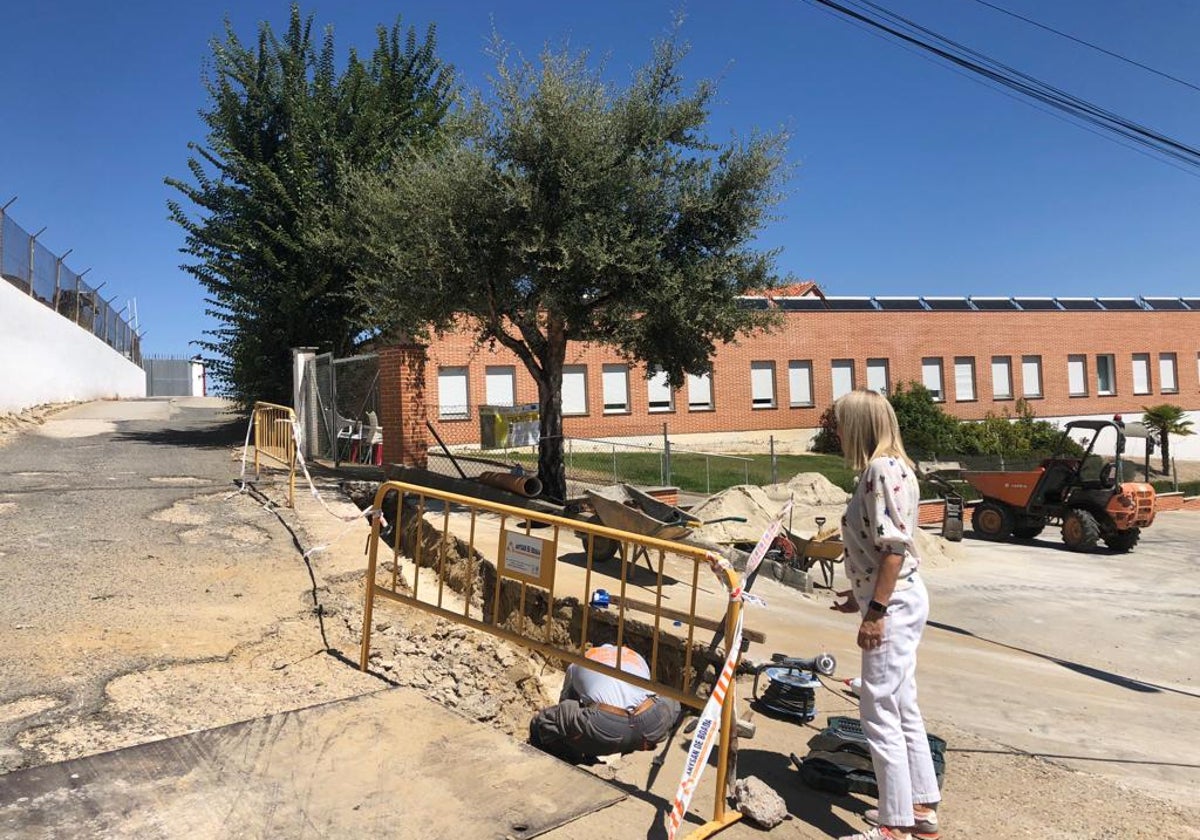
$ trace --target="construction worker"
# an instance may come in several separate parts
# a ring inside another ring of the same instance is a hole
[[[623,681],[616,677],[572,664],[568,667],[559,703],[541,710],[531,719],[529,742],[540,749],[569,761],[578,762],[605,755],[652,749],[667,736],[680,712],[680,703]],[[641,655],[626,646],[620,649],[620,670],[645,679],[651,679],[649,667]],[[586,659],[617,668],[618,648],[610,644],[589,648]]]

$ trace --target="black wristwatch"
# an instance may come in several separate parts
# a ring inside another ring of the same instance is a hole
[[[874,612],[882,616],[886,616],[888,611],[888,606],[872,599],[868,606],[868,612]]]

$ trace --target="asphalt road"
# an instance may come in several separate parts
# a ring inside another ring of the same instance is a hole
[[[39,743],[101,711],[107,686],[118,676],[181,662],[198,662],[227,656],[237,645],[260,638],[277,616],[296,612],[307,580],[286,528],[248,496],[230,498],[241,464],[231,456],[245,429],[222,401],[207,398],[82,404],[53,417],[39,432],[10,437],[0,451],[0,631],[6,643],[0,650],[0,772],[55,757],[42,752]],[[87,744],[76,744],[73,751],[87,752]]]

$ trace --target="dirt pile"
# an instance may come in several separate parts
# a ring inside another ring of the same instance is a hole
[[[395,684],[419,689],[431,699],[514,736],[524,737],[532,714],[538,709],[553,702],[544,689],[538,675],[541,666],[528,654],[492,637],[446,621],[394,610],[383,610],[376,618],[370,657],[371,668]]]
[[[808,472],[797,474],[786,483],[764,486],[764,491],[773,499],[778,499],[781,503],[792,497],[797,507],[826,507],[834,505],[843,505],[849,501],[849,494],[837,486],[821,473]]]
[[[794,511],[787,524],[797,536],[810,537],[819,530],[814,517],[822,516],[830,523],[837,523],[849,495],[819,473],[799,473],[788,482],[768,486],[738,485],[716,494],[696,506],[689,512],[703,523],[730,517],[743,517],[745,522],[725,521],[703,526],[696,530],[697,537],[718,543],[755,543],[790,498],[794,500]]]

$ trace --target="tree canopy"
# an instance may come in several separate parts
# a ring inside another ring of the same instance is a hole
[[[704,81],[687,90],[678,67],[687,50],[673,37],[658,43],[649,62],[621,89],[610,84],[584,53],[546,50],[536,62],[514,56],[497,44],[497,66],[491,90],[450,121],[440,142],[397,158],[388,167],[356,169],[351,176],[353,200],[344,205],[342,250],[357,249],[355,276],[361,296],[372,301],[384,329],[467,328],[483,342],[498,342],[518,356],[538,384],[541,419],[539,474],[551,495],[563,495],[561,383],[568,342],[599,342],[666,374],[677,387],[688,373],[704,373],[718,344],[772,323],[771,314],[740,307],[737,297],[772,284],[774,253],[754,248],[753,239],[778,199],[785,175],[783,134],[761,134],[719,145],[705,135],[714,86]]]
[[[436,56],[435,30],[431,26],[421,39],[412,28],[378,26],[374,51],[365,62],[352,50],[339,71],[331,27],[317,39],[312,22],[294,3],[286,32],[278,36],[263,22],[252,46],[242,43],[227,20],[224,38],[212,41],[213,59],[205,81],[210,103],[201,115],[209,133],[204,144],[190,143],[189,179],[166,178],[185,198],[168,202],[170,217],[187,232],[183,252],[195,260],[183,267],[204,287],[209,313],[221,324],[199,343],[230,394],[244,404],[260,399],[287,402],[291,391],[290,347],[307,345],[348,355],[360,334],[373,326],[368,308],[352,287],[348,253],[322,247],[319,233],[346,187],[342,175],[351,166],[363,172],[389,165],[397,156],[433,135],[453,102],[453,70]]]

